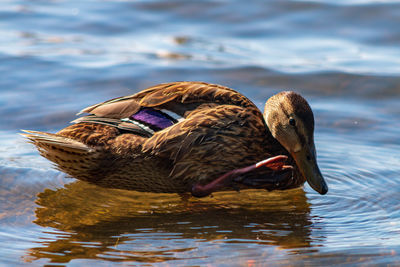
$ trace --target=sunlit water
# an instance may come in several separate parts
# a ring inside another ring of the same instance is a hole
[[[0,265],[40,265],[52,263],[68,264],[72,266],[121,264],[142,265],[217,265],[222,266],[309,265],[348,264],[400,265],[400,26],[400,3],[396,1],[140,1],[11,1],[2,1],[0,8],[0,115]],[[280,192],[251,191],[218,193],[209,198],[184,200],[173,194],[149,194],[101,188],[71,179],[57,171],[17,134],[20,128],[53,132],[65,127],[77,111],[89,105],[115,97],[129,94],[158,83],[178,80],[198,80],[223,84],[239,90],[261,107],[268,97],[281,90],[297,90],[309,100],[316,117],[316,142],[320,167],[330,187],[329,193],[324,196],[318,195],[307,185],[302,189]]]

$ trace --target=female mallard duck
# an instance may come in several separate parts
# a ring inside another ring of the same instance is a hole
[[[105,187],[151,192],[180,193],[189,192],[198,197],[206,196],[215,191],[236,188],[264,188],[268,190],[294,188],[302,185],[306,180],[319,194],[326,194],[328,188],[318,168],[313,137],[314,121],[312,110],[304,98],[293,92],[282,92],[273,96],[266,102],[264,114],[247,98],[234,90],[218,85],[199,82],[175,82],[155,86],[133,95],[114,99],[88,107],[80,112],[91,114],[76,119],[73,125],[66,127],[56,134],[28,131],[25,135],[38,149],[41,155],[54,162],[59,169],[76,178]]]

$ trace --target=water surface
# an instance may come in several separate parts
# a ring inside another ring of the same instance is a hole
[[[28,265],[63,264],[71,266],[148,265],[184,265],[241,266],[357,264],[400,265],[400,48],[400,3],[396,1],[241,1],[98,1],[10,1],[2,1],[0,8],[0,71],[0,259],[0,265]],[[180,80],[197,80],[222,84],[234,88],[249,97],[261,108],[268,97],[282,90],[296,90],[308,99],[314,111],[316,122],[315,135],[319,164],[330,188],[328,195],[320,196],[307,185],[303,188],[282,192],[249,191],[216,193],[212,197],[185,200],[174,194],[154,194],[105,189],[74,180],[57,171],[17,134],[21,128],[54,132],[66,126],[79,110],[89,105],[119,96],[131,94],[154,84]]]

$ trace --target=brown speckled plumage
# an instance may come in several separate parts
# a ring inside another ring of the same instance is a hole
[[[288,155],[287,164],[295,166],[293,171],[273,171],[268,168],[260,168],[245,175],[231,185],[242,188],[253,187],[251,182],[259,177],[264,177],[262,184],[256,182],[253,186],[270,190],[293,188],[302,185],[305,181],[289,152],[272,136],[259,109],[245,96],[229,88],[218,85],[199,82],[175,82],[155,86],[133,95],[115,99],[86,108],[80,112],[92,114],[76,119],[75,123],[63,129],[56,134],[28,131],[26,135],[38,148],[42,156],[54,162],[57,168],[76,178],[105,187],[152,192],[170,192],[181,193],[190,191],[194,184],[206,184],[227,172],[250,165],[267,158],[278,155]],[[144,107],[171,111],[183,117],[171,126],[153,133],[125,120]],[[305,111],[304,116],[311,116]]]

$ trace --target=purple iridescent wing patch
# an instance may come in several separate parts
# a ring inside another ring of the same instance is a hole
[[[176,122],[176,120],[161,111],[150,108],[141,108],[137,113],[131,116],[131,119],[141,122],[147,125],[154,130],[159,130],[164,129],[172,125]]]

